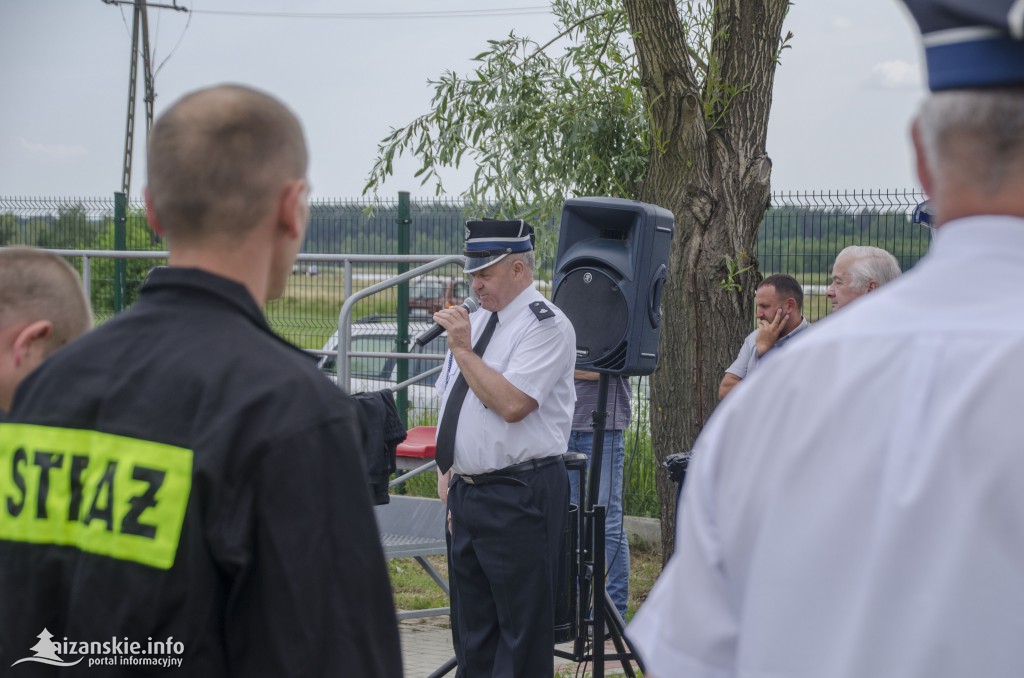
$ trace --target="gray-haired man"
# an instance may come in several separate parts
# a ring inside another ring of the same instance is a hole
[[[899,276],[901,272],[899,264],[895,257],[886,250],[871,246],[848,246],[837,255],[833,268],[831,282],[826,293],[831,301],[833,311],[838,310],[852,301],[876,289]]]

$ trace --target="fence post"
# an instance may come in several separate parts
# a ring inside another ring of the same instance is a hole
[[[126,243],[127,199],[126,194],[121,192],[115,192],[114,237],[114,250],[123,251],[127,249]],[[122,258],[114,258],[114,314],[120,313],[123,309],[126,299],[126,261]]]
[[[409,348],[408,323],[409,315],[409,287],[407,282],[398,284],[396,342],[396,352],[407,352]],[[397,228],[398,232],[398,254],[407,256],[410,252],[409,233],[411,221],[410,196],[409,192],[399,191],[398,196]],[[396,395],[396,404],[401,421],[408,429],[408,395],[406,389],[400,389]],[[397,362],[397,383],[402,383],[408,379],[409,361],[404,359]],[[408,272],[408,264],[400,263],[398,267],[398,274]]]

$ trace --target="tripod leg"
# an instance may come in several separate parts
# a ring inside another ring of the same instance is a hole
[[[616,650],[616,657],[628,678],[637,678],[632,668],[631,661],[635,661],[642,672],[644,668],[637,654],[630,644],[624,633],[625,624],[607,591],[605,591],[604,602],[606,619],[608,620],[608,630]]]

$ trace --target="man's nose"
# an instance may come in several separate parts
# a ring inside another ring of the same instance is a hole
[[[835,291],[834,286],[835,285],[831,284],[827,287],[826,292],[826,296],[830,298],[834,297],[835,295]]]

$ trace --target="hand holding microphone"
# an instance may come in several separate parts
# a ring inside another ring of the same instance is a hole
[[[444,333],[446,328],[435,322],[434,326],[415,339],[416,342],[419,346],[423,346]],[[470,314],[479,308],[479,304],[475,298],[467,297],[461,305]]]

